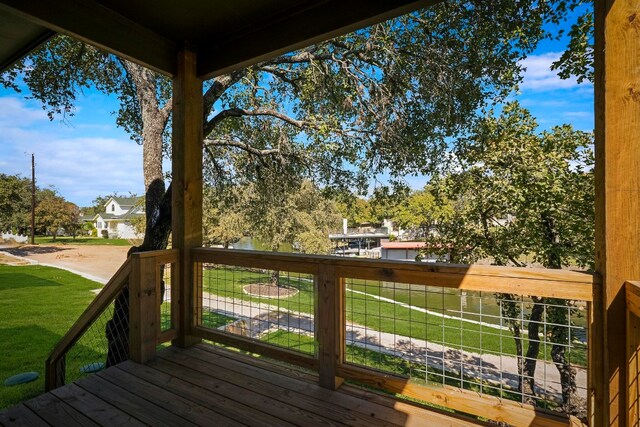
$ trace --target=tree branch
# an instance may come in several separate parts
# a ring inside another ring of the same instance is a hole
[[[269,116],[277,118],[298,128],[302,128],[309,123],[303,121],[297,120],[275,110],[269,109],[262,109],[250,110],[238,108],[230,108],[220,112],[206,123],[205,130],[210,129],[207,133],[208,135],[220,122],[229,117],[258,116]]]
[[[251,154],[256,155],[262,157],[279,154],[282,155],[281,150],[276,148],[272,149],[258,149],[246,143],[239,141],[235,140],[221,139],[204,139],[204,144],[205,148],[209,148],[213,146],[228,147],[233,147],[241,149]]]

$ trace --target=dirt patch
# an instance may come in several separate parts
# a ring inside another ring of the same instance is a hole
[[[27,260],[26,260],[13,256],[0,252],[0,265],[21,266],[27,265],[31,265],[32,263]]]
[[[298,290],[293,288],[278,286],[272,284],[266,283],[253,283],[255,284],[250,284],[243,287],[243,291],[247,294],[252,296],[256,296],[270,298],[285,298],[293,296],[297,294]]]
[[[15,262],[16,258],[7,255],[2,252],[36,261],[41,264],[51,265],[66,268],[90,275],[105,281],[109,280],[126,259],[128,247],[123,246],[61,245],[24,245],[0,249],[0,255],[11,259]]]

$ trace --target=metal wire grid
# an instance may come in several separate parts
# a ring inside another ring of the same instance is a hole
[[[572,405],[583,401],[586,408],[587,384],[587,337],[586,304],[548,298],[538,300],[510,295],[454,290],[436,287],[354,279],[346,279],[346,362],[409,377],[414,382],[453,386],[561,411],[568,410],[568,398],[562,394],[570,391]],[[538,356],[527,359],[527,350],[539,343]],[[539,331],[538,339],[529,338],[529,326],[535,332],[534,324]],[[535,369],[523,367],[526,361],[535,362]],[[575,389],[571,388],[571,375],[575,375]],[[557,366],[564,367],[565,377],[561,376]],[[519,359],[517,347],[522,346],[522,355]],[[533,390],[527,389],[533,382]],[[537,313],[541,317],[535,322]]]
[[[317,344],[314,337],[314,326],[316,295],[313,275],[283,271],[274,271],[205,263],[196,267],[201,275],[198,281],[202,286],[201,326],[264,342],[301,353],[315,355],[317,351]]]
[[[57,372],[62,378],[62,383],[67,384],[106,368],[115,362],[125,360],[129,358],[128,349],[129,345],[128,340],[129,325],[128,312],[128,298],[119,297],[118,306],[115,310],[116,302],[112,302],[97,318],[84,333],[80,339],[69,349],[62,361],[63,368]],[[111,346],[108,337],[112,337]]]
[[[161,332],[169,330],[173,328],[173,323],[171,305],[171,295],[172,273],[172,264],[159,265],[160,271],[161,283],[160,288],[161,294],[160,317],[160,330]]]

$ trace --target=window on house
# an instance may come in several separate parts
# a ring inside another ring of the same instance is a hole
[[[112,212],[116,211],[115,210],[115,204],[112,204],[111,207]]]

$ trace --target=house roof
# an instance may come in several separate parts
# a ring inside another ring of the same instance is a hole
[[[98,219],[98,216],[104,220],[115,220],[113,221],[122,220],[127,220],[136,217],[140,217],[144,215],[143,208],[140,206],[135,205],[130,207],[128,211],[121,215],[117,215],[112,213],[107,212],[103,212],[96,214],[93,218],[94,221]]]
[[[381,247],[384,249],[420,249],[426,247],[426,242],[381,242]]]
[[[0,71],[6,69],[14,62],[57,33],[67,34],[167,75],[175,75],[179,48],[186,45],[197,51],[198,76],[202,78],[211,78],[302,47],[392,18],[432,4],[439,0],[214,0],[207,1],[197,0],[156,0],[152,2],[145,0],[0,0]]]
[[[131,207],[136,205],[142,198],[143,197],[111,197],[105,204],[106,207],[112,199],[122,207]]]

